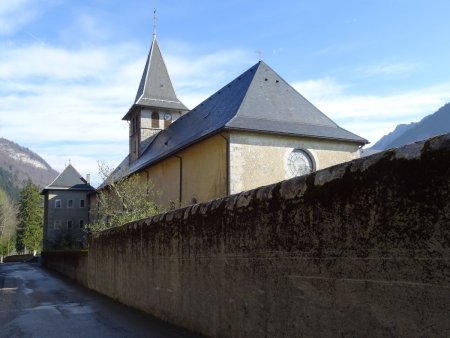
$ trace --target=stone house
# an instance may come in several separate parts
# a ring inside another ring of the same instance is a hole
[[[155,36],[154,37],[134,103],[122,119],[129,122],[129,153],[116,170],[115,175],[138,173],[142,180],[150,180],[160,193],[158,202],[164,205],[184,206],[221,197],[304,174],[357,158],[361,147],[366,144],[366,140],[340,127],[301,95],[263,61],[257,63],[190,111],[185,106],[176,95]]]
[[[83,247],[86,239],[84,230],[85,225],[89,223],[89,194],[96,191],[76,170],[70,163],[64,170],[53,182],[43,189],[41,193],[44,197],[44,211],[43,246],[45,250],[64,247]]]

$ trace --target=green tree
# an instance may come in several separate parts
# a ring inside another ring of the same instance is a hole
[[[114,172],[106,163],[99,163],[99,172],[104,181],[101,187],[97,191],[96,199],[97,203],[96,207],[91,205],[91,210],[94,209],[90,216],[95,220],[86,227],[94,232],[123,225],[129,222],[153,216],[164,211],[161,207],[154,202],[157,194],[151,182],[142,179],[138,174],[130,175],[126,174],[128,169],[124,169],[120,172]]]
[[[4,256],[8,255],[14,251],[15,247],[15,237],[17,225],[17,213],[14,205],[8,196],[4,191],[0,189],[0,262],[2,262]]]
[[[35,185],[30,181],[29,181],[20,192],[19,209],[19,219],[21,230],[21,236],[19,237],[21,242],[28,251],[33,251],[34,255],[41,249],[43,236],[43,231],[42,227],[43,221],[43,210],[41,202],[41,197],[39,187]]]

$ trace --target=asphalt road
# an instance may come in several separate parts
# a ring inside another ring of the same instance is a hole
[[[182,329],[171,326],[152,317],[115,302],[108,298],[86,289],[52,272],[41,268],[35,264],[19,263],[5,263],[0,265],[0,337],[10,338],[15,337],[63,338],[80,337],[86,338],[95,337],[199,337]]]

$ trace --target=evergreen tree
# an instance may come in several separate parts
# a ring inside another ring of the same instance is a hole
[[[4,191],[0,189],[0,262],[2,262],[4,256],[8,255],[14,251],[15,247],[15,235],[17,226],[17,222],[16,211],[15,207],[8,196]]]
[[[42,227],[43,221],[43,209],[41,203],[41,198],[39,188],[30,181],[29,181],[20,192],[19,209],[19,217],[21,233],[17,240],[19,245],[23,245],[28,251],[33,251],[34,254],[41,249],[43,236],[43,231]]]

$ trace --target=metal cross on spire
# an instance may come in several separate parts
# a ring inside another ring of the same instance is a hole
[[[154,9],[153,14],[153,39],[156,39],[156,23],[157,19],[156,14],[156,9]]]
[[[255,53],[257,53],[259,57],[259,61],[262,61],[263,53],[263,51],[261,50],[256,50]]]

